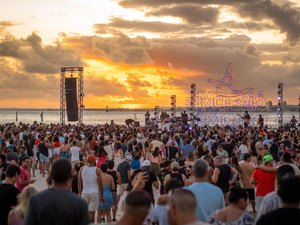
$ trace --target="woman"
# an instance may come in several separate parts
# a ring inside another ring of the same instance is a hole
[[[111,175],[107,174],[107,170],[108,168],[107,164],[101,164],[100,168],[102,172],[103,193],[105,201],[99,203],[98,212],[98,216],[97,220],[99,224],[103,218],[101,217],[105,215],[107,219],[107,223],[111,223],[111,210],[113,202],[113,199],[111,190],[115,190],[115,186],[113,177]],[[101,200],[101,195],[100,198]]]
[[[36,193],[37,191],[38,190],[34,187],[32,186],[28,186],[20,193],[19,203],[15,208],[11,210],[8,216],[8,225],[21,225],[24,223],[24,219],[27,212],[29,201],[32,195]]]
[[[246,212],[247,205],[247,198],[248,200],[247,192],[243,189],[237,186],[234,186],[231,190],[229,196],[229,205],[226,207],[215,212],[211,214],[208,220],[208,223],[215,225],[252,225],[254,221],[254,219],[250,212]]]
[[[53,140],[53,144],[52,142],[53,148],[53,161],[54,161],[60,157],[61,153],[61,145],[59,139],[58,135],[57,137],[56,135]]]
[[[162,160],[161,161],[161,156],[159,152],[159,147],[155,147],[153,153],[151,153],[150,158],[151,166],[151,170],[156,176],[158,175],[160,171],[160,167],[159,166]]]
[[[98,157],[98,160],[96,165],[98,169],[99,168],[101,168],[99,167],[103,164],[106,164],[107,157],[108,155],[106,151],[105,151],[103,146],[99,146],[98,152],[96,156]]]
[[[241,160],[243,157],[246,153],[250,153],[249,149],[247,145],[247,139],[243,139],[243,140],[240,146],[239,147],[239,151],[241,155],[240,156]]]

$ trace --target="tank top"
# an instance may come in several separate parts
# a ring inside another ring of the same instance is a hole
[[[117,178],[118,180],[117,176],[117,172],[115,171],[107,171],[106,173],[112,176],[114,181],[115,189],[110,190],[113,192],[117,191],[116,187],[117,189]]]
[[[222,193],[227,193],[229,190],[229,182],[231,174],[231,170],[230,166],[226,164],[221,164],[223,165],[218,166],[219,171],[220,169],[220,174],[216,183],[216,185],[224,192]]]
[[[82,170],[82,172],[83,188],[82,193],[99,193],[98,179],[97,178],[96,171],[96,167],[92,167],[84,166]]]
[[[175,180],[179,181],[182,185],[183,186],[184,186],[184,182],[182,176],[182,174],[178,172],[177,173],[175,172],[171,172],[170,175],[170,180]]]

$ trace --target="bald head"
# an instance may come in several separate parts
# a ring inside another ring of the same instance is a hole
[[[183,213],[190,214],[190,213],[194,213],[197,205],[195,196],[194,195],[192,192],[186,189],[176,189],[173,193],[172,195],[170,204],[178,210]]]

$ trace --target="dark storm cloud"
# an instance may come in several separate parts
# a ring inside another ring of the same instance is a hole
[[[10,57],[15,58],[19,60],[23,66],[26,72],[35,73],[41,73],[46,74],[59,73],[60,67],[67,66],[82,66],[83,64],[79,55],[71,49],[65,48],[58,42],[53,45],[43,45],[41,38],[37,34],[33,33],[25,39],[18,39],[14,37],[9,37],[1,41],[0,42],[0,57]]]
[[[188,27],[189,26],[178,24],[173,24],[156,21],[146,21],[132,20],[134,21],[125,20],[121,18],[112,18],[110,23],[106,24],[95,24],[94,26],[96,33],[106,33],[107,28],[109,31],[113,28],[123,29],[127,29],[133,31],[144,31],[156,33],[157,32],[176,32],[180,30],[187,29]]]
[[[256,0],[254,1],[250,1],[243,4],[239,4],[235,5],[236,12],[243,16],[249,16],[252,20],[267,19],[271,19],[275,24],[279,26],[281,32],[286,33],[287,41],[291,44],[295,44],[299,41],[300,37],[300,9],[294,6],[288,1],[283,5],[278,5],[274,3],[270,0]]]
[[[186,1],[178,0],[122,0],[118,2],[121,6],[129,8],[142,8],[149,12],[149,8],[153,8],[156,12],[164,11],[167,9],[179,9],[189,3],[197,5],[200,7],[211,5],[225,5],[229,7],[243,18],[248,18],[252,21],[260,21],[264,19],[270,20],[277,26],[281,33],[286,33],[286,38],[290,45],[295,45],[299,41],[300,37],[300,9],[294,4],[287,0],[284,4],[279,4],[273,0],[274,1],[268,0],[211,0],[212,1],[206,0],[201,1],[199,0],[184,0]],[[174,10],[170,12],[169,11],[169,15],[181,17],[188,16],[189,15],[180,10]],[[195,12],[197,7],[196,6],[194,10]],[[265,27],[268,29],[269,25]],[[172,6],[167,8],[166,6]]]
[[[217,8],[207,7],[203,7],[199,5],[189,4],[185,4],[187,5],[179,5],[168,7],[164,7],[147,13],[146,15],[155,16],[168,16],[179,17],[189,23],[194,24],[200,25],[205,24],[216,24],[218,19],[219,11]]]

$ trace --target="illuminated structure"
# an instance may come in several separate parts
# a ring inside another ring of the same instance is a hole
[[[84,97],[83,86],[84,81],[83,78],[83,67],[62,67],[61,69],[60,80],[60,123],[65,124],[65,114],[66,108],[68,112],[68,116],[69,118],[69,113],[74,113],[75,115],[74,117],[75,119],[71,121],[78,121],[79,125],[83,123],[83,112],[85,105],[84,107],[83,101]],[[65,87],[72,83],[74,83],[73,85],[74,89],[70,90],[69,90]],[[67,93],[73,91],[77,94],[70,96],[74,98],[72,98],[71,99],[69,94]],[[72,104],[72,109],[67,109],[66,104],[71,106]],[[76,105],[70,103],[75,103],[74,102],[78,105]]]
[[[191,125],[194,125],[194,119],[193,119],[195,114],[195,110],[196,96],[196,84],[191,84],[190,99],[190,108],[189,106],[190,115]]]
[[[277,111],[278,123],[278,127],[282,126],[283,124],[283,83],[279,83],[278,86],[278,104]]]

